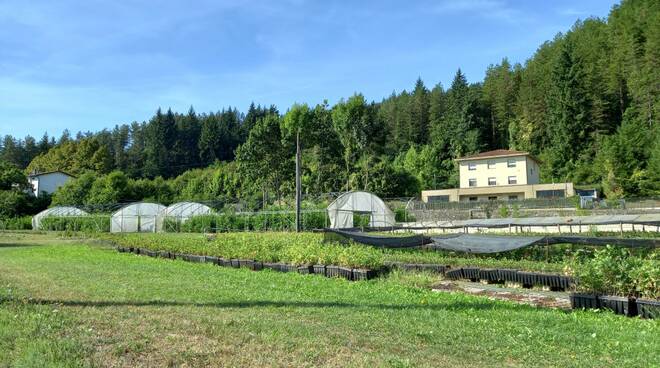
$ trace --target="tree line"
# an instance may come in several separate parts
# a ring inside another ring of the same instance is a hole
[[[429,88],[419,78],[411,89],[394,93],[379,102],[370,102],[359,92],[330,106],[326,100],[314,106],[295,104],[281,114],[275,106],[264,107],[252,104],[244,114],[232,107],[209,113],[158,111],[149,121],[115,126],[112,130],[82,133],[72,137],[67,131],[57,140],[45,135],[42,139],[3,137],[0,158],[28,172],[62,170],[78,175],[93,171],[95,180],[109,180],[110,174],[136,181],[162,181],[172,188],[172,198],[209,199],[219,196],[280,198],[293,193],[295,134],[300,133],[303,147],[303,189],[307,194],[363,189],[388,197],[418,195],[421,189],[456,187],[459,178],[454,158],[489,149],[505,148],[528,151],[541,159],[541,180],[548,183],[568,181],[594,186],[610,197],[660,195],[660,134],[658,124],[660,113],[660,2],[648,0],[626,0],[613,8],[607,19],[591,18],[578,22],[568,31],[541,45],[525,64],[512,64],[506,59],[489,67],[482,82],[469,83],[459,68],[449,88],[437,84]]]

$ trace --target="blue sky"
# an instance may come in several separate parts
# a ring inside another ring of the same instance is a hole
[[[198,112],[218,110],[226,106],[234,106],[245,112],[251,101],[266,105],[275,104],[283,111],[294,102],[318,103],[326,99],[331,103],[360,91],[369,100],[379,100],[395,91],[410,89],[419,75],[429,88],[439,82],[448,87],[457,68],[461,68],[471,82],[480,81],[487,66],[507,57],[514,62],[525,62],[541,43],[570,28],[576,20],[591,16],[606,17],[614,2],[606,0],[509,1],[502,0],[404,1],[316,1],[298,0],[276,1],[76,1],[0,0],[0,133],[22,137],[28,134],[39,137],[45,132],[58,137],[65,127],[73,132],[91,130],[148,119],[159,106],[183,112],[193,105]]]

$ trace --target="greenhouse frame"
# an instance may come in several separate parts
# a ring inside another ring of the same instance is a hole
[[[67,206],[54,206],[56,207],[49,208],[39,213],[32,218],[32,228],[35,230],[41,230],[41,221],[47,217],[74,217],[89,216],[89,213],[75,207]]]
[[[360,191],[353,191],[342,194],[327,207],[328,215],[330,219],[330,228],[338,229],[345,228],[354,228],[354,215],[369,215],[369,227],[390,227],[395,226],[395,214],[389,208],[382,199],[372,193]]]
[[[159,226],[158,220],[166,207],[160,204],[143,202],[139,202],[123,207],[112,215],[110,231],[113,233],[140,232],[156,232],[161,230]]]

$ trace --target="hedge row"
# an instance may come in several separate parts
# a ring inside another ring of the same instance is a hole
[[[221,257],[227,259],[249,259],[265,262],[281,262],[293,265],[312,265],[316,264],[333,265],[355,268],[380,269],[383,265],[384,259],[383,254],[380,250],[366,246],[354,244],[346,245],[322,243],[322,237],[317,234],[309,233],[227,233],[213,237],[195,236],[180,234],[111,234],[106,236],[120,246],[186,254],[192,254]]]
[[[244,231],[285,231],[295,229],[295,213],[256,213],[251,215],[226,213],[228,214],[219,214],[195,216],[183,222],[175,218],[167,218],[164,223],[164,229],[168,232],[185,232],[190,233],[213,232]],[[324,210],[323,212],[306,212],[302,214],[302,228],[308,230],[317,229],[321,229],[327,226],[327,215]]]

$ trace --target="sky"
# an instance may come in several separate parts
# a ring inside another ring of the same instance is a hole
[[[191,105],[198,112],[217,111],[229,105],[245,112],[251,102],[263,105],[275,104],[283,113],[294,102],[316,104],[327,99],[330,105],[359,91],[369,100],[379,101],[393,92],[412,88],[418,76],[430,88],[439,82],[447,88],[459,66],[471,83],[481,81],[489,64],[499,63],[505,56],[512,62],[525,62],[542,43],[567,30],[578,20],[592,16],[604,18],[616,2],[607,0],[508,1],[504,0],[375,1],[290,0],[276,1],[196,1],[0,0],[0,135],[41,137],[44,133],[58,137],[66,127],[72,132],[95,131],[125,123],[148,120],[159,107],[186,113]]]

